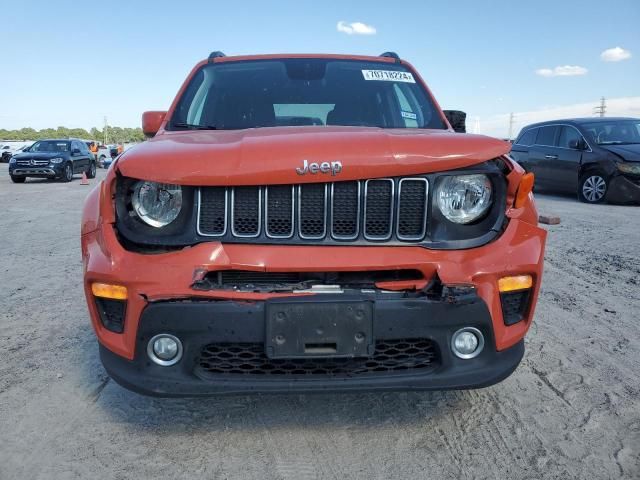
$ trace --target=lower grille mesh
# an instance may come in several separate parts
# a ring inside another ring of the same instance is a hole
[[[226,214],[226,190],[222,188],[209,187],[211,188],[202,188],[200,194],[200,204],[199,227],[200,233],[206,235],[221,235],[225,232]]]
[[[349,239],[354,238],[358,235],[359,212],[359,186],[358,182],[343,182],[334,184],[333,188],[332,203],[332,235],[336,238],[342,238]]]
[[[284,185],[282,186],[269,186],[267,189],[266,229],[269,236],[280,237],[288,237],[293,235],[293,205],[292,190],[290,186]]]
[[[427,183],[421,179],[403,179],[400,183],[398,218],[398,228],[397,235],[403,239],[419,239],[423,237],[425,233],[426,225]]]
[[[368,358],[315,358],[293,359],[269,359],[264,352],[264,345],[260,343],[227,343],[211,344],[204,347],[198,362],[197,372],[202,375],[277,375],[300,376],[348,376],[372,374],[394,373],[433,368],[439,365],[439,356],[434,343],[428,339],[401,339],[397,340],[377,340],[374,355]]]
[[[260,187],[237,187],[234,189],[233,210],[233,233],[238,236],[258,236],[260,227]]]
[[[326,188],[325,184],[308,184],[300,186],[300,208],[299,212],[300,232],[301,237],[306,238],[323,238],[325,234],[326,228],[325,201],[326,203]]]
[[[384,239],[391,236],[391,221],[393,198],[393,181],[389,180],[369,180],[366,185],[365,212],[364,233],[366,238],[377,239]]]

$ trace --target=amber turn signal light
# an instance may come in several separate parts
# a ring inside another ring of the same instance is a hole
[[[530,275],[520,275],[516,276],[512,276],[500,278],[498,282],[499,290],[502,293],[508,292],[528,289],[532,287],[533,283],[532,276]]]
[[[119,285],[115,285],[103,283],[96,282],[91,284],[92,292],[95,297],[119,300],[126,300],[128,297],[128,292],[126,287]]]
[[[535,178],[533,173],[525,173],[522,177],[517,191],[515,203],[515,208],[520,208],[524,206],[528,197],[529,193],[533,190],[534,182]]]

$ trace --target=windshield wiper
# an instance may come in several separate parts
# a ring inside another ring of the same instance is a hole
[[[189,129],[198,130],[216,130],[217,128],[216,126],[210,125],[191,124],[189,123],[180,122],[178,123],[172,123],[173,127]]]

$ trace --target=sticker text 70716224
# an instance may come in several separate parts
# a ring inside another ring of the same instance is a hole
[[[362,70],[363,75],[365,80],[390,81],[396,82],[415,83],[415,81],[411,73],[403,71],[383,70]]]

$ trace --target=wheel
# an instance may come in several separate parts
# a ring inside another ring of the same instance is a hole
[[[73,169],[71,164],[67,163],[65,166],[64,171],[62,177],[62,181],[65,182],[71,182],[73,177]]]
[[[586,203],[602,203],[605,199],[608,188],[608,179],[603,173],[596,171],[591,171],[582,175],[579,182],[578,193],[579,200]]]
[[[96,174],[96,163],[92,161],[91,160],[90,165],[88,170],[86,173],[88,179],[92,179],[95,178]]]
[[[13,183],[24,183],[26,179],[26,177],[21,177],[10,175],[12,176],[10,176]]]

